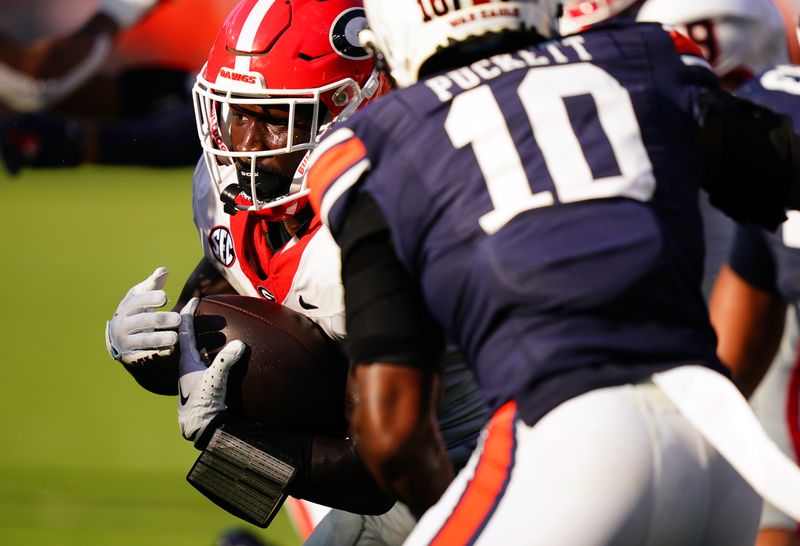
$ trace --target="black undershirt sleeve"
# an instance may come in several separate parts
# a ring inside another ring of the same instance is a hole
[[[709,89],[700,98],[701,120],[700,140],[705,162],[704,187],[709,193],[711,203],[740,223],[750,222],[774,231],[785,219],[785,210],[792,202],[798,177],[794,171],[796,139],[791,118],[773,112],[763,107],[720,90]]]
[[[342,278],[344,287],[348,338],[346,349],[351,362],[357,364],[377,362],[399,364],[428,369],[440,367],[444,344],[443,331],[432,317],[423,299],[418,285],[405,268],[395,253],[390,232],[382,213],[372,198],[366,194],[356,194],[349,205],[343,224],[335,235],[342,252]]]
[[[762,231],[756,226],[749,225],[745,226],[738,226],[735,235],[729,260],[729,264],[735,273],[749,284],[764,291],[771,293],[777,293],[776,274],[776,267],[774,257],[769,248]]]

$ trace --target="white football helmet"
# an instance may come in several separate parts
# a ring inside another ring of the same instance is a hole
[[[364,0],[369,27],[360,33],[361,43],[382,55],[398,87],[406,87],[418,82],[420,66],[441,49],[475,36],[506,31],[533,30],[545,39],[557,35],[557,18],[562,0]]]
[[[309,153],[301,162],[290,185],[279,184],[276,190],[267,172],[260,172],[258,160],[313,149],[327,125],[333,121],[345,119],[357,109],[378,96],[387,86],[384,78],[375,68],[374,60],[358,43],[358,33],[366,24],[362,0],[242,0],[230,14],[221,29],[193,89],[197,128],[209,172],[217,185],[227,211],[246,210],[276,220],[287,214],[293,214],[303,206],[308,190],[305,185],[304,169]],[[288,111],[288,135],[284,148],[253,151],[233,151],[231,143],[231,109],[245,104],[271,108],[282,107]],[[307,138],[296,138],[298,113],[302,109],[311,110],[311,125]],[[229,170],[235,165],[239,184],[230,184]]]
[[[674,26],[698,43],[715,72],[720,77],[741,73],[743,78],[754,75],[770,67],[788,62],[787,42],[783,20],[779,11],[772,0],[646,0],[638,13],[637,20],[666,23]]]
[[[561,31],[566,34],[578,31],[619,15],[631,7],[636,21],[659,22],[672,25],[698,43],[718,76],[722,77],[738,74],[744,79],[772,66],[787,62],[786,37],[780,12],[771,0],[565,0],[564,11],[560,24]]]

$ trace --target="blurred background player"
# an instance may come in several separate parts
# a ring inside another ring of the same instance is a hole
[[[767,68],[788,61],[788,48],[783,19],[772,0],[704,0],[700,2],[687,0],[565,0],[561,27],[562,33],[566,35],[609,20],[628,20],[662,22],[672,25],[699,45],[726,90],[735,91],[741,84]],[[706,192],[701,192],[701,207],[704,221],[705,253],[703,292],[708,296],[721,266],[725,259],[733,237],[734,225],[732,221],[710,204]]]
[[[341,341],[346,337],[338,249],[307,203],[303,159],[329,125],[342,119],[382,92],[386,81],[374,71],[374,62],[357,41],[357,32],[366,24],[360,0],[274,2],[247,0],[235,7],[220,33],[194,89],[198,124],[204,155],[194,175],[194,214],[205,254],[174,308],[179,309],[193,296],[230,292],[276,301],[313,319],[332,338]],[[312,444],[313,461],[304,466],[311,482],[323,480],[328,493],[310,483],[307,491],[293,490],[292,494],[348,509],[331,511],[307,543],[312,544],[400,544],[416,522],[400,503],[385,515],[374,517],[389,507],[382,496],[369,495],[376,486],[357,460],[353,461],[351,444],[335,439],[303,438]],[[176,394],[178,374],[175,327],[180,320],[175,312],[148,312],[165,304],[166,271],[159,269],[148,280],[131,290],[109,325],[109,349],[146,389],[163,394]],[[454,466],[464,465],[487,415],[464,362],[451,353],[439,417]],[[181,409],[183,430],[188,438],[208,426],[208,422],[190,423],[191,400]],[[312,505],[307,517],[311,528],[327,510]],[[184,396],[194,390],[189,383],[199,380],[196,374],[180,383]],[[325,467],[325,460],[335,460],[339,466]],[[311,531],[298,524],[301,537]],[[141,334],[143,328],[156,328],[156,332]],[[157,353],[163,357],[147,364]],[[290,509],[309,506],[289,504]]]
[[[399,88],[329,132],[311,157],[308,176],[312,202],[341,246],[350,356],[357,402],[350,416],[358,450],[379,482],[420,513],[429,508],[406,544],[753,544],[761,502],[741,476],[800,518],[800,470],[773,448],[716,356],[716,342],[701,290],[703,249],[698,194],[701,184],[731,216],[774,228],[783,220],[787,194],[793,207],[800,206],[800,174],[792,162],[798,144],[789,120],[725,93],[694,43],[657,23],[604,25],[555,41],[558,2],[446,2],[366,0],[369,28],[360,34],[366,46],[374,49]],[[436,322],[460,344],[495,412],[470,463],[447,489],[439,469],[446,465],[431,412],[439,349]]]
[[[753,226],[732,228],[733,224],[703,200],[707,249],[705,287],[707,292],[711,281],[716,280],[710,303],[711,318],[719,339],[719,357],[732,370],[734,378],[746,396],[751,396],[767,370],[771,369],[762,386],[752,398],[752,406],[767,432],[786,454],[798,460],[800,429],[797,425],[800,413],[796,406],[800,385],[792,381],[797,364],[797,323],[792,310],[787,316],[785,303],[794,301],[796,295],[786,281],[792,269],[790,242],[796,212],[789,213],[789,219],[776,235]],[[701,2],[652,0],[634,2],[619,0],[604,6],[592,2],[566,1],[564,23],[571,30],[616,17],[662,22],[674,25],[701,46],[702,51],[726,89],[782,113],[796,117],[800,104],[795,94],[799,88],[791,85],[798,73],[791,67],[778,68],[792,56],[797,62],[796,9],[783,0],[774,4],[769,0],[734,0]],[[758,545],[798,544],[796,523],[769,503],[765,503]],[[724,264],[735,241],[731,264]],[[762,86],[766,80],[769,91]]]
[[[24,167],[57,167],[91,163],[166,166],[193,165],[200,150],[192,134],[194,126],[190,89],[194,76],[203,65],[209,44],[236,0],[83,0],[68,3],[37,0],[26,2],[11,0],[0,5],[0,152],[6,169],[14,174]]]
[[[723,266],[713,291],[710,305],[711,317],[719,338],[718,355],[730,368],[745,394],[751,396],[751,404],[769,434],[787,455],[800,461],[800,371],[798,359],[798,315],[800,296],[800,214],[791,210],[786,220],[775,234],[751,225],[738,227],[728,263]],[[738,95],[793,117],[796,131],[800,124],[800,65],[780,65],[765,72],[744,85],[737,91]],[[800,544],[797,523],[767,502],[763,510],[758,546],[787,546]]]

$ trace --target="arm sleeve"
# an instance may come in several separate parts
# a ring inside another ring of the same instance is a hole
[[[752,225],[738,226],[733,243],[729,263],[734,272],[749,284],[770,293],[777,293],[775,260],[764,237],[764,233],[757,227]]]
[[[791,203],[795,175],[794,168],[796,139],[791,119],[717,89],[708,89],[699,98],[701,114],[700,142],[705,161],[704,186],[709,193],[711,203],[740,223],[752,222],[773,231],[786,219],[785,210]]]
[[[348,339],[346,348],[352,363],[382,362],[428,368],[440,365],[444,344],[442,331],[429,312],[417,284],[411,277],[395,253],[389,229],[379,208],[370,195],[359,193],[353,197],[337,235],[337,240],[342,250],[342,278],[344,286]]]

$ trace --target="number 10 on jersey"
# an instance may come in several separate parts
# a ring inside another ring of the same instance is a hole
[[[517,91],[555,191],[544,189],[534,192],[531,185],[537,186],[536,180],[530,180],[513,140],[502,109],[489,86],[484,85],[458,95],[453,101],[445,123],[445,130],[456,149],[471,145],[494,208],[480,218],[479,222],[485,233],[494,234],[521,212],[562,203],[618,197],[648,202],[655,189],[655,179],[629,93],[613,76],[595,65],[581,63],[531,69],[523,79]],[[613,156],[616,174],[595,178],[584,151],[596,143],[575,132],[564,99],[575,96],[591,96],[595,107],[595,115]]]

